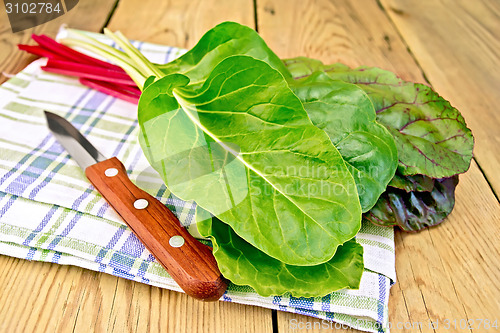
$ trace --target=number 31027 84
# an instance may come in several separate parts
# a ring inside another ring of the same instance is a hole
[[[21,13],[26,14],[39,14],[43,13],[45,14],[49,14],[54,12],[59,13],[62,11],[60,3],[53,4],[48,2],[47,3],[43,2],[34,2],[12,3],[6,2],[5,5],[7,14],[13,13],[17,14]]]

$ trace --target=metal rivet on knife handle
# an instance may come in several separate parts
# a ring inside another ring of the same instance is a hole
[[[170,238],[169,243],[172,247],[181,247],[185,242],[184,238],[181,236],[174,236]]]
[[[148,204],[149,204],[147,200],[145,199],[139,199],[134,202],[134,207],[137,209],[143,209],[147,208]]]
[[[119,169],[114,168],[110,168],[105,170],[105,175],[108,177],[113,177],[117,175],[119,171],[117,170]]]
[[[87,177],[95,187],[119,214],[136,235],[155,257],[165,268],[170,275],[188,295],[203,300],[218,300],[227,288],[227,282],[223,277],[219,270],[211,249],[194,238],[180,223],[176,217],[165,205],[134,185],[129,179],[122,163],[116,157],[88,166],[85,171]],[[120,171],[113,177],[107,177],[105,171],[114,167]]]

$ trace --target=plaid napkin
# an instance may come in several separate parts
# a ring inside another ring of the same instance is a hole
[[[69,119],[106,157],[116,156],[123,162],[132,181],[168,206],[194,236],[199,236],[193,223],[195,203],[183,201],[170,194],[157,173],[150,167],[139,146],[137,136],[136,105],[116,99],[83,86],[75,79],[43,72],[40,68],[46,60],[41,59],[32,63],[23,71],[0,86],[0,254],[26,259],[74,265],[177,291],[182,291],[86,179],[83,172],[48,131],[43,112],[44,108]],[[260,297],[251,287],[231,284],[220,300],[303,314],[373,332],[388,332],[388,292],[395,279],[394,229],[364,224],[356,239],[364,248],[365,268],[359,290],[342,290],[319,298],[297,298],[287,294],[273,297]],[[153,62],[168,62],[182,54],[184,50],[138,42],[135,45]],[[111,44],[103,35],[91,35]]]

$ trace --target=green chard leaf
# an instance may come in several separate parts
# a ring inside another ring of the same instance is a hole
[[[364,66],[355,69],[351,69],[343,64],[323,65],[320,61],[307,58],[296,58],[283,61],[295,79],[306,77],[317,71],[322,71],[326,73],[333,79],[355,84],[366,92],[375,106],[378,122],[386,127],[393,136],[398,150],[399,166],[400,173],[404,175],[422,174],[432,178],[442,178],[465,172],[469,167],[472,156],[473,140],[471,132],[467,127],[461,114],[428,86],[407,82],[397,77],[394,73],[377,68]]]
[[[364,91],[353,84],[333,80],[322,72],[316,72],[303,79],[292,80],[289,84],[293,91],[302,102],[313,124],[326,132],[346,162],[352,175],[355,179],[363,212],[367,211],[374,206],[381,194],[385,191],[388,184],[394,176],[398,163],[396,146],[393,138],[386,128],[376,122],[376,114],[372,103]]]
[[[202,83],[206,78],[207,73],[210,73],[217,64],[230,55],[247,55],[265,62],[278,71],[286,78],[290,78],[290,73],[279,58],[270,49],[256,31],[246,26],[233,22],[224,22],[209,30],[198,42],[195,46],[186,53],[172,62],[162,65],[157,65],[166,75],[176,73],[185,75],[189,77],[193,86]]]
[[[437,225],[443,221],[451,212],[454,206],[455,200],[454,195],[455,189],[458,183],[458,174],[452,177],[434,180],[434,185],[431,191],[420,192],[416,191],[407,192],[403,190],[391,187],[382,195],[375,206],[367,213],[363,215],[363,219],[378,225],[387,226],[398,226],[403,230],[409,232],[419,231],[425,228]]]
[[[240,237],[226,224],[214,217],[197,223],[198,229],[201,235],[211,238],[213,245],[213,252],[222,274],[234,284],[251,286],[261,296],[281,295],[288,292],[295,297],[319,297],[344,288],[358,289],[363,269],[363,248],[353,239],[339,246],[333,258],[322,264],[311,266],[299,266],[289,265],[269,256],[253,246]]]
[[[417,191],[420,192],[431,192],[434,187],[434,179],[427,176],[421,175],[403,176],[398,170],[388,185],[393,188],[404,190],[407,192]]]
[[[196,82],[192,86],[188,77],[181,74],[171,74],[152,83],[142,93],[139,103],[139,122],[141,130],[141,145],[150,163],[160,174],[171,192],[185,200],[192,200],[230,226],[242,238],[268,255],[286,264],[312,266],[327,262],[335,255],[338,246],[353,238],[361,227],[361,209],[355,182],[340,154],[324,131],[313,125],[300,101],[292,92],[282,74],[265,62],[249,56],[228,56],[206,74],[203,84]]]

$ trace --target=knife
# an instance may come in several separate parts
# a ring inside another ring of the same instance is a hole
[[[194,298],[206,301],[214,301],[219,299],[227,288],[227,281],[220,272],[210,247],[206,246],[197,240],[182,227],[178,219],[167,207],[147,193],[133,184],[128,177],[124,165],[115,157],[107,159],[67,120],[53,113],[45,111],[48,127],[57,140],[61,144],[84,171],[86,176],[96,189],[122,218],[132,231],[142,242],[169,274],[186,293]]]

